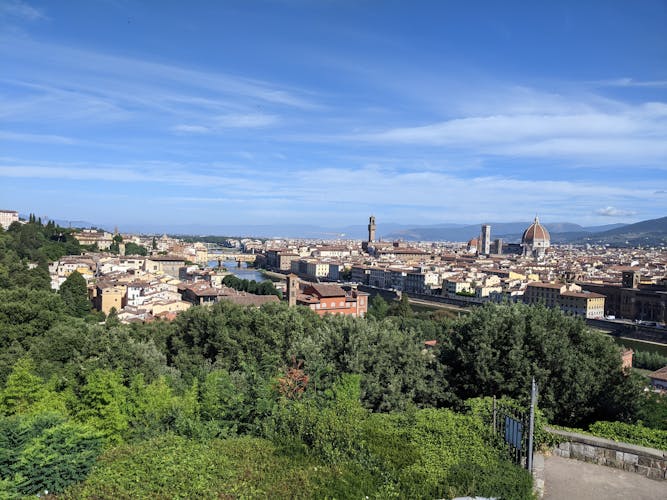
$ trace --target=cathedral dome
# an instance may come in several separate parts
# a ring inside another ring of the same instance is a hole
[[[550,235],[546,228],[540,224],[537,215],[533,223],[524,232],[522,238],[522,245],[541,246],[549,246],[550,242]]]

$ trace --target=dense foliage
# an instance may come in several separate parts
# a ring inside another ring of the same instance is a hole
[[[479,419],[445,410],[422,410],[399,414],[371,414],[359,404],[358,377],[348,377],[341,380],[325,398],[297,401],[279,400],[272,419],[266,422],[264,438],[235,438],[208,440],[206,444],[169,434],[136,444],[114,449],[104,455],[86,482],[70,490],[71,498],[92,497],[116,498],[197,497],[242,496],[268,498],[437,498],[471,494],[499,495],[509,500],[530,498],[532,482],[529,474],[505,460],[500,450],[488,445],[489,429]]]
[[[282,299],[282,292],[276,289],[274,284],[269,279],[261,282],[257,282],[253,280],[241,279],[231,274],[224,277],[222,281],[223,285],[236,290],[243,291],[258,295],[275,295]]]
[[[633,367],[654,371],[666,366],[667,366],[667,357],[662,355],[658,352],[642,351],[639,350],[634,353],[633,358]]]
[[[45,226],[40,220],[33,217],[32,222],[24,224],[17,222],[12,223],[7,231],[0,230],[0,257],[2,265],[12,267],[20,263],[32,262],[44,265],[48,262],[56,260],[66,255],[79,254],[81,250],[79,243],[73,236],[73,230],[60,227],[50,220]],[[22,281],[12,280],[15,286],[22,286]]]
[[[147,256],[148,252],[147,248],[141,245],[137,244],[133,242],[127,242],[125,245],[125,255],[134,255]]]
[[[561,426],[555,426],[557,429],[580,433],[588,434],[620,442],[627,443],[654,448],[661,450],[667,450],[667,430],[663,430],[645,426],[641,421],[637,423],[631,424],[620,422],[612,422],[600,421],[592,424],[585,430],[584,429]],[[553,440],[558,441],[558,437],[554,436]]]
[[[665,401],[643,397],[640,380],[621,371],[619,352],[608,338],[588,332],[582,322],[549,309],[519,305],[484,306],[456,319],[413,313],[406,296],[391,305],[373,298],[368,319],[332,316],[319,317],[307,308],[273,304],[247,309],[227,302],[185,310],[172,322],[122,325],[112,317],[102,324],[83,307],[81,280],[74,274],[60,294],[51,292],[43,253],[69,243],[47,238],[47,228],[36,221],[0,234],[0,496],[34,495],[46,488],[73,498],[248,497],[435,498],[469,494],[521,498],[530,496],[530,477],[509,462],[488,431],[488,399],[470,399],[495,395],[514,398],[513,404],[526,406],[532,376],[540,385],[540,407],[545,418],[554,423],[585,427],[598,420],[659,424]],[[33,247],[21,247],[24,234],[39,235]],[[33,257],[43,263],[29,270]]]
[[[88,297],[87,286],[85,279],[79,272],[73,271],[60,286],[59,290],[59,294],[62,298],[67,312],[71,315],[77,317],[84,317],[91,312],[91,305]]]
[[[619,422],[604,422],[600,421],[591,425],[588,430],[593,435],[618,441],[656,448],[662,450],[667,450],[667,431],[649,428],[642,425],[636,425]]]

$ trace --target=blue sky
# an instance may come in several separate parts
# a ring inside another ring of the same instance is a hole
[[[421,224],[528,220],[538,213],[543,221],[568,221],[588,225],[637,221],[667,215],[667,1],[466,2],[293,0],[204,2],[107,0],[91,1],[46,1],[0,0],[0,208],[110,225],[188,224],[209,222],[241,224],[306,223],[332,227],[365,222],[371,212],[381,221]]]

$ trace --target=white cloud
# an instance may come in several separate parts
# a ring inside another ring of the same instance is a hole
[[[651,81],[647,80],[643,81],[625,77],[626,78],[611,79],[594,82],[602,86],[617,87],[667,87],[667,80],[653,80]]]
[[[596,214],[607,217],[619,217],[636,215],[636,211],[621,210],[611,206],[606,207],[602,208],[595,211]]]
[[[216,116],[213,121],[217,126],[224,128],[253,128],[270,126],[278,122],[278,117],[274,115],[260,114],[229,114]]]
[[[378,165],[356,168],[316,167],[272,174],[268,171],[233,165],[197,165],[155,162],[131,164],[42,164],[18,162],[8,158],[5,165],[0,164],[0,177],[13,178],[78,181],[82,182],[107,183],[106,193],[123,192],[125,185],[144,183],[157,190],[155,199],[181,198],[185,200],[198,200],[198,204],[219,205],[224,202],[231,203],[230,208],[248,205],[265,208],[271,217],[277,217],[276,212],[269,212],[272,206],[289,207],[292,220],[303,220],[312,216],[311,222],[321,225],[337,223],[329,217],[333,210],[341,216],[369,210],[396,211],[391,220],[424,223],[439,221],[475,222],[481,220],[523,220],[537,212],[545,220],[600,222],[611,216],[629,216],[633,213],[612,208],[620,199],[643,213],[654,211],[645,192],[655,190],[651,182],[613,185],[596,182],[518,180],[505,176],[485,176],[467,177],[461,173],[447,173],[432,171],[403,171]],[[248,218],[245,208],[241,213]]]
[[[28,142],[50,144],[75,144],[77,140],[67,137],[58,135],[44,134],[18,133],[17,132],[5,131],[0,130],[0,140],[9,141]]]
[[[0,4],[0,17],[15,17],[25,19],[31,21],[45,19],[46,17],[42,11],[29,5],[26,3],[19,0],[4,0]]]
[[[60,124],[60,128],[110,124],[121,121],[140,126],[144,132],[133,138],[164,131],[159,124],[166,123],[169,131],[181,134],[199,134],[224,130],[267,127],[279,122],[279,115],[289,111],[293,113],[317,109],[318,105],[311,99],[313,93],[292,89],[278,84],[210,70],[193,69],[180,64],[167,64],[73,48],[55,44],[42,44],[24,37],[0,36],[0,65],[7,70],[0,77],[0,118],[8,122]]]
[[[209,133],[210,129],[207,127],[199,125],[194,125],[180,124],[182,125],[177,125],[171,128],[171,130],[178,133],[195,134],[202,134]]]
[[[532,157],[542,157],[571,158],[634,163],[639,160],[643,163],[664,165],[667,161],[667,104],[659,102],[627,107],[622,111],[602,111],[566,114],[504,114],[489,116],[478,116],[453,119],[421,126],[394,128],[380,132],[347,136],[348,140],[375,143],[443,147],[467,150],[474,154],[513,155]]]

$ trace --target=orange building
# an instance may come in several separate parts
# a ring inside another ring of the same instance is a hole
[[[356,317],[364,317],[367,313],[369,294],[354,289],[347,291],[335,284],[305,283],[299,285],[299,280],[291,274],[288,278],[288,299],[291,306],[296,304],[306,306],[321,316],[328,314],[337,314],[350,315]]]

